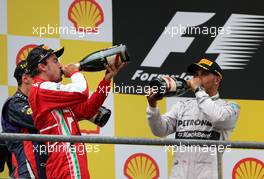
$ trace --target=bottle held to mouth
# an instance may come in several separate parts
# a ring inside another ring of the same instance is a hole
[[[119,65],[123,62],[128,62],[130,61],[130,57],[127,50],[126,45],[124,45],[120,44],[112,47],[100,50],[88,55],[85,57],[78,63],[76,65],[79,67],[80,71],[88,71],[92,72],[97,71],[101,71],[106,69],[106,65],[109,64],[114,64],[114,62],[117,66]],[[120,61],[119,58],[117,56],[120,56]]]
[[[153,88],[157,94],[153,97],[157,98],[164,97],[177,96],[181,96],[191,89],[188,86],[186,81],[183,79],[175,77],[164,76],[162,77],[158,77],[152,80],[149,84],[149,86]]]

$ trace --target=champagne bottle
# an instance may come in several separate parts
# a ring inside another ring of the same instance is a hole
[[[115,46],[97,51],[84,57],[80,62],[76,64],[80,69],[82,71],[99,71],[104,70],[107,68],[105,67],[107,64],[111,64],[115,63],[118,65],[119,65],[123,62],[129,62],[130,60],[130,58],[128,54],[127,49],[125,45],[120,44]],[[117,55],[119,54],[122,60],[117,62],[115,61],[119,59],[114,57]]]
[[[157,98],[164,97],[164,96],[168,97],[173,96],[180,96],[184,94],[191,89],[188,86],[186,81],[183,79],[175,77],[164,76],[162,77],[158,77],[152,80],[149,84],[153,89],[156,94],[154,97]]]
[[[111,115],[111,110],[106,108],[107,107],[101,106],[98,111],[98,113],[93,116],[90,120],[92,122],[98,126],[100,127],[104,127],[105,125],[108,121]]]

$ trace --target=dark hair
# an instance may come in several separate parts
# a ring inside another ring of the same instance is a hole
[[[22,85],[22,78],[23,74],[20,79],[17,79],[17,85],[20,86]]]
[[[38,67],[34,69],[30,72],[30,76],[33,77],[34,77],[40,74],[40,72],[38,68]],[[47,65],[47,61],[45,60],[40,63],[41,64]]]

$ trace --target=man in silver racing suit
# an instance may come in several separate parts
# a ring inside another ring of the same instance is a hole
[[[149,90],[147,97],[148,102],[147,113],[148,122],[152,132],[156,136],[165,137],[175,132],[175,139],[226,140],[234,129],[239,115],[240,109],[236,103],[232,102],[227,102],[221,99],[220,99],[218,91],[222,78],[222,70],[216,62],[208,59],[202,59],[195,63],[191,64],[188,68],[188,72],[195,76],[187,82],[188,85],[195,94],[195,98],[190,99],[183,101],[179,101],[173,106],[171,110],[162,115],[161,116],[159,110],[157,107],[157,99],[153,97],[155,94],[153,90]],[[190,148],[193,146],[189,146],[188,148],[193,150],[179,150],[174,153],[174,160],[170,178],[185,179],[214,179],[218,178],[217,163],[217,154],[215,151],[207,150],[199,150],[196,148]]]

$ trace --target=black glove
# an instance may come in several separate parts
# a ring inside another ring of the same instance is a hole
[[[91,121],[95,124],[101,127],[104,127],[105,125],[108,121],[111,115],[111,110],[106,108],[107,107],[101,106],[99,109],[97,114],[91,119],[89,120]]]
[[[6,142],[0,141],[0,172],[3,172],[4,170],[5,162],[7,161],[8,153],[9,153],[5,143]]]

